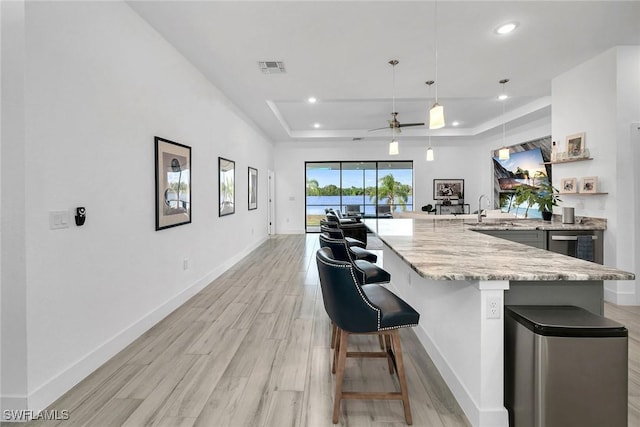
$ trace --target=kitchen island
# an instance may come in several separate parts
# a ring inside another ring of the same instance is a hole
[[[421,315],[420,323],[415,332],[450,388],[473,426],[508,426],[508,415],[503,403],[503,395],[504,305],[532,304],[575,305],[599,314],[603,314],[603,280],[633,280],[634,274],[479,233],[473,230],[482,225],[466,223],[465,219],[415,218],[364,220],[368,227],[377,234],[383,242],[383,266],[392,276],[390,288],[414,307]]]

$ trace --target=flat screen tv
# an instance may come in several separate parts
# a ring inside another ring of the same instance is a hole
[[[505,160],[500,160],[498,156],[493,157],[495,175],[498,180],[501,191],[513,191],[517,186],[526,185],[534,187],[538,187],[544,182],[548,181],[547,170],[544,163],[541,148],[537,148],[519,152],[511,153],[509,159]]]

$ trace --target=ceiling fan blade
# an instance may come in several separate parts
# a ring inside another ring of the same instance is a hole
[[[369,129],[368,132],[372,132],[377,131],[389,129],[392,127],[388,126],[385,126],[385,127],[373,129]]]
[[[426,123],[408,123],[406,124],[401,124],[398,126],[403,127],[420,126],[422,126]]]

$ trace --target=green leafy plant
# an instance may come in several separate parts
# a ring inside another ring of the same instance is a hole
[[[541,212],[552,212],[553,206],[557,206],[557,203],[562,201],[559,197],[558,190],[549,182],[545,180],[540,186],[537,192],[533,193],[532,202],[538,204],[538,210]]]

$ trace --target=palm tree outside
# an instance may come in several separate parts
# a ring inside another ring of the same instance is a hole
[[[370,195],[370,200],[377,204],[382,200],[386,199],[388,206],[389,204],[392,212],[394,212],[396,206],[401,206],[402,211],[406,211],[406,207],[408,199],[412,192],[411,185],[403,184],[395,180],[393,174],[389,174],[379,178],[378,195]]]

